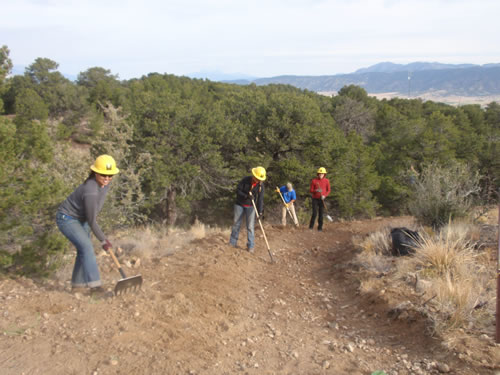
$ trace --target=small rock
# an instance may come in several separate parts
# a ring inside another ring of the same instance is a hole
[[[75,295],[74,296],[77,300],[81,300],[83,297],[83,295],[81,293],[77,292],[73,294]]]
[[[375,345],[375,340],[373,339],[368,339],[367,342],[367,344],[371,346]]]
[[[118,361],[115,359],[114,359],[110,361],[111,365],[115,366],[118,365]]]
[[[415,286],[415,291],[418,293],[422,293],[431,288],[433,283],[427,280],[418,280]]]
[[[45,320],[49,319],[49,314],[47,313],[43,313],[43,317]]]
[[[328,326],[330,329],[334,329],[338,330],[339,328],[339,326],[337,322],[328,322]]]
[[[292,357],[297,359],[299,356],[299,355],[297,351],[292,351],[291,354]]]
[[[346,350],[352,353],[353,352],[355,347],[354,344],[350,343],[348,343],[345,347]]]
[[[442,373],[449,373],[450,371],[450,367],[446,364],[442,363],[438,363],[437,366],[437,370]]]
[[[400,315],[399,313],[398,319],[401,320],[405,320],[409,318],[409,315],[407,311],[403,311],[403,313],[402,311]]]
[[[330,367],[330,362],[326,360],[324,362],[323,360],[322,367],[322,368],[326,370],[327,369]]]

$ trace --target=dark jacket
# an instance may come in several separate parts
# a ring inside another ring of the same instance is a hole
[[[252,189],[252,180],[252,176],[247,176],[242,179],[239,183],[237,187],[236,198],[236,204],[242,206],[253,206],[249,193],[251,189],[252,191],[253,198],[255,201],[259,215],[263,214],[264,185],[261,183],[257,183],[257,185]]]

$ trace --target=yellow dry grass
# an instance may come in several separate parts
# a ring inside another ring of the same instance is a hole
[[[450,223],[446,226],[435,236],[423,235],[418,248],[414,256],[397,265],[399,275],[406,273],[413,272],[421,278],[431,283],[424,298],[433,298],[433,304],[435,308],[429,311],[429,315],[433,319],[436,332],[442,334],[451,330],[462,327],[467,323],[474,322],[477,316],[475,308],[490,298],[488,285],[494,277],[494,272],[488,268],[488,259],[475,246],[474,238],[477,236],[478,230],[474,225],[462,222],[457,223]]]
[[[150,225],[139,227],[116,233],[117,243],[132,254],[143,258],[160,257],[169,255],[187,248],[192,241],[196,240],[200,240],[213,235],[220,234],[229,237],[229,228],[211,227],[203,223],[196,221],[190,228],[186,229],[175,227],[168,227],[161,225]]]
[[[385,228],[364,238],[354,238],[353,242],[360,251],[356,261],[366,269],[376,272],[389,273],[387,289],[400,293],[402,280],[412,287],[416,286],[416,280],[421,280],[420,290],[422,302],[429,301],[423,308],[433,323],[435,333],[448,337],[452,337],[457,328],[476,326],[482,328],[491,327],[494,306],[495,272],[488,251],[477,245],[480,238],[480,228],[476,225],[463,221],[451,222],[435,234],[430,228],[420,228],[419,232],[421,236],[418,248],[413,256],[395,258],[390,256],[392,244],[390,236],[390,228]],[[370,293],[380,279],[369,279],[361,281],[360,289],[361,293]]]

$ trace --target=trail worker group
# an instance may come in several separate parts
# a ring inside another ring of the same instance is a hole
[[[97,223],[97,217],[103,206],[113,176],[119,173],[115,160],[110,155],[100,155],[90,167],[90,172],[86,180],[74,190],[58,208],[56,218],[58,228],[76,248],[76,257],[71,280],[72,290],[90,289],[91,294],[105,294],[102,283],[90,235],[91,230],[101,243],[102,248],[107,251],[111,249],[112,245]],[[243,219],[245,219],[247,231],[246,250],[253,254],[255,245],[255,223],[256,215],[260,222],[264,209],[264,182],[266,178],[266,169],[259,165],[251,170],[252,174],[240,180],[236,189],[236,198],[233,210],[233,223],[229,243],[236,248]],[[326,176],[326,169],[322,167],[317,170],[317,176],[311,181],[310,188],[312,199],[312,213],[309,228],[313,229],[316,218],[318,216],[318,230],[322,231],[324,200],[330,193],[330,184]],[[294,222],[298,227],[298,222],[294,207],[297,196],[291,182],[277,189],[284,204],[282,210],[282,224],[286,225],[286,212],[290,212]],[[264,233],[267,246],[272,260],[272,255]]]

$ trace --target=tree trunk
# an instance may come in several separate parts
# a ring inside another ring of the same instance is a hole
[[[168,192],[167,193],[167,213],[166,217],[167,221],[167,225],[172,226],[174,226],[176,222],[177,218],[177,211],[175,199],[176,199],[176,192],[174,188],[169,188]]]

